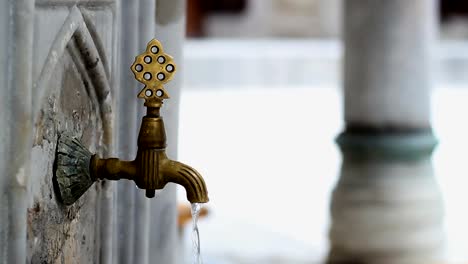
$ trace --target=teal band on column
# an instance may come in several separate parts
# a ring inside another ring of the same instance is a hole
[[[423,159],[430,156],[438,143],[438,142],[431,130],[424,132],[420,131],[416,132],[394,133],[363,134],[344,132],[339,135],[336,139],[336,141],[346,158],[367,160],[371,159],[388,161],[391,160],[401,161]]]

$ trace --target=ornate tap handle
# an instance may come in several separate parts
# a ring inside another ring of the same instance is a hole
[[[145,85],[138,95],[139,98],[144,98],[146,101],[144,106],[152,107],[160,105],[163,99],[169,98],[169,96],[163,85],[172,79],[176,70],[176,66],[171,56],[165,53],[161,44],[158,40],[154,39],[147,44],[145,52],[135,57],[135,60],[131,67],[131,69],[135,76],[136,80],[137,80]]]

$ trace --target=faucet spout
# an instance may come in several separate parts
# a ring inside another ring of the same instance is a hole
[[[187,194],[187,199],[192,203],[205,203],[209,201],[206,185],[201,175],[193,168],[185,164],[169,159],[166,154],[166,137],[163,119],[158,114],[158,108],[149,107],[147,116],[143,117],[142,123],[138,139],[138,149],[136,158],[132,161],[123,161],[116,158],[100,159],[96,155],[92,156],[90,163],[90,175],[92,180],[103,179],[114,180],[125,179],[134,181],[138,188],[146,190],[146,195],[149,199],[155,196],[155,190],[164,188],[167,183],[171,182],[182,185],[185,189]]]
[[[180,162],[175,161],[168,159],[161,165],[161,171],[165,180],[171,182],[178,184],[184,187],[186,191],[187,198],[190,203],[206,203],[209,201],[207,189],[203,178],[196,170],[189,166]]]

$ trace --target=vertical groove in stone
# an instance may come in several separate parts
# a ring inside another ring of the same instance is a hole
[[[134,258],[134,262],[144,264],[148,263],[149,247],[149,237],[150,233],[148,232],[150,223],[149,220],[149,210],[150,202],[154,203],[158,201],[154,199],[149,199],[145,197],[144,191],[140,190],[135,193],[135,198],[137,205],[135,215],[135,219],[136,223],[135,228]],[[155,38],[155,16],[154,9],[155,11],[155,0],[139,0],[138,16],[136,21],[137,25],[138,37],[135,38],[137,45],[138,52],[132,56],[135,56],[145,50],[148,42],[153,38]],[[137,105],[137,118],[140,123],[144,113],[143,101],[140,99],[134,99],[138,100]]]
[[[120,85],[118,111],[119,120],[118,127],[118,157],[124,160],[134,160],[136,153],[137,132],[139,121],[137,117],[137,100],[136,95],[138,91],[138,86],[129,68],[138,52],[138,14],[139,0],[132,1],[120,0],[119,4],[121,13],[120,22],[120,34],[119,38],[120,46],[119,52],[120,58],[120,76]],[[135,224],[136,204],[135,196],[136,190],[135,183],[131,181],[121,180],[117,182],[117,215],[115,231],[116,235],[114,261],[121,264],[131,264],[136,263],[134,259]]]
[[[150,242],[151,250],[149,251],[150,259],[156,259],[161,263],[173,264],[182,262],[177,257],[182,255],[182,249],[178,247],[177,235],[176,186],[173,184],[167,184],[162,191],[157,193],[158,197],[157,200],[151,202],[151,211]],[[164,46],[165,51],[173,56],[175,63],[181,64],[183,61],[183,55],[182,51],[185,35],[185,20],[186,0],[156,0],[156,10],[151,10],[157,14],[156,25],[156,37]],[[171,96],[170,100],[165,100],[164,105],[161,110],[161,114],[164,118],[167,137],[167,147],[166,151],[170,159],[177,159],[177,147],[178,125],[180,94],[181,87],[184,69],[181,67],[170,82],[165,85]],[[165,14],[164,17],[159,17],[160,14]]]

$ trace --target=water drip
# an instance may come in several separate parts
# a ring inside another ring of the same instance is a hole
[[[193,226],[192,233],[192,239],[193,251],[194,257],[193,264],[203,264],[203,263],[200,252],[200,241],[198,225],[198,218],[202,207],[200,203],[192,203],[191,206],[192,222]]]

